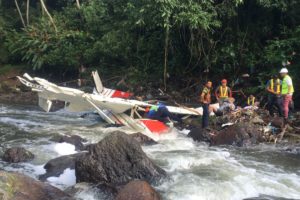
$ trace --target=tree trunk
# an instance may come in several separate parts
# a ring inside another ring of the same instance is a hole
[[[18,12],[21,20],[24,28],[26,27],[23,17],[18,4],[17,0],[15,0],[15,4]]]
[[[164,55],[164,75],[163,73],[164,77],[164,91],[168,90],[167,89],[167,77],[168,79],[167,68],[168,55],[169,39],[169,26],[167,25],[165,33],[165,40]]]
[[[29,12],[30,4],[30,0],[27,0],[27,4],[26,17],[27,27],[29,24]]]
[[[81,6],[80,5],[80,1],[78,0],[76,0],[76,3],[79,10]]]
[[[52,17],[47,9],[45,4],[43,0],[40,0],[42,8],[42,10],[44,10],[47,15],[48,15],[49,19],[53,26],[56,32],[57,32],[57,28]]]

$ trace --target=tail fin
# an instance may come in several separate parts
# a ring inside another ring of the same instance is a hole
[[[31,81],[35,81],[34,80],[29,74],[26,73],[22,76],[28,79],[27,80]]]
[[[102,93],[104,89],[103,85],[97,70],[96,71],[92,71],[92,74],[96,88],[96,89],[98,93]]]

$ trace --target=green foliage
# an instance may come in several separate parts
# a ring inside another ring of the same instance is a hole
[[[283,61],[292,60],[296,53],[295,50],[300,48],[300,26],[298,26],[292,31],[288,31],[288,32],[281,35],[281,39],[278,38],[268,41],[268,45],[265,48],[265,57],[267,62],[271,63],[275,63],[279,64]]]
[[[22,61],[25,61],[32,65],[34,69],[40,69],[44,65],[53,66],[57,65],[67,67],[77,67],[84,63],[84,55],[89,43],[93,41],[92,37],[85,33],[81,31],[73,30],[66,30],[62,29],[58,32],[55,32],[51,26],[48,21],[44,20],[38,24],[26,27],[23,32],[11,31],[7,36],[7,41],[6,41],[8,48],[13,55],[19,55],[22,57]]]
[[[256,86],[260,86],[269,75],[278,71],[284,61],[291,60],[292,64],[291,69],[296,73],[300,73],[299,68],[300,14],[300,2],[296,0],[234,0],[230,1],[176,0],[100,0],[80,1],[81,9],[77,8],[75,1],[68,0],[60,1],[45,1],[59,31],[54,31],[46,15],[41,12],[39,1],[31,1],[30,8],[30,25],[22,30],[19,17],[12,1],[2,0],[0,20],[0,53],[9,50],[9,61],[14,63],[25,62],[31,64],[33,69],[57,69],[77,71],[80,66],[99,69],[103,75],[127,77],[132,82],[146,84],[151,81],[161,84],[163,75],[165,40],[168,35],[167,56],[169,83],[181,87],[188,87],[208,77],[215,80],[225,77],[232,80],[237,78],[243,73],[248,73],[259,80]],[[26,9],[24,2],[20,4],[24,17]]]

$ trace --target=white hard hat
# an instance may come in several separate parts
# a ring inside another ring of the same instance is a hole
[[[248,74],[242,74],[242,77],[246,78],[244,77],[250,77],[250,75]]]
[[[288,72],[287,68],[282,68],[280,71],[280,73],[288,73]]]

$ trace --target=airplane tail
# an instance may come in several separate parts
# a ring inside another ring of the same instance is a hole
[[[104,88],[101,80],[97,70],[96,71],[92,71],[92,74],[96,88],[96,89],[99,94],[103,92]]]
[[[107,97],[116,98],[122,98],[127,99],[134,95],[133,94],[129,92],[125,92],[117,90],[105,88],[103,85],[97,70],[95,71],[93,71],[92,74],[96,88],[97,93]]]

